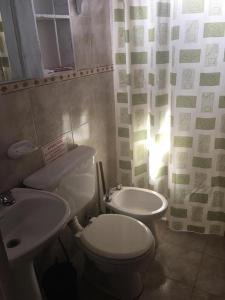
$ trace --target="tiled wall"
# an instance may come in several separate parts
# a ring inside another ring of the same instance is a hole
[[[26,89],[0,96],[0,193],[19,184],[26,176],[44,165],[41,147],[66,133],[69,146],[73,148],[73,144],[86,144],[95,147],[97,151],[97,159],[102,160],[105,168],[108,183],[114,185],[116,178],[115,121],[113,91],[113,80],[112,71],[91,75],[83,78],[79,78]],[[110,26],[110,11],[109,7],[110,1],[100,0],[83,0],[83,13],[79,16],[74,15],[72,22],[73,26],[77,69],[92,68],[102,65],[112,65]],[[21,159],[14,161],[7,158],[7,149],[11,144],[22,139],[31,140],[40,149]]]

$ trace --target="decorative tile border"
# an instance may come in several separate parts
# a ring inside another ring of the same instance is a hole
[[[2,83],[1,85],[0,83],[0,95],[3,95],[21,90],[45,85],[67,80],[71,80],[76,78],[80,78],[97,74],[102,73],[109,72],[114,70],[113,65],[107,65],[105,66],[98,66],[94,68],[83,69],[76,71],[77,70],[64,71],[58,72],[42,79],[33,79],[25,80],[10,82],[6,84]]]

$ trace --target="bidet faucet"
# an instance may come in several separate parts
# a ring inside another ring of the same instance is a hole
[[[4,206],[8,206],[13,205],[16,201],[13,196],[11,192],[9,191],[1,194],[0,195],[0,205]]]
[[[105,202],[110,202],[112,200],[111,196],[113,192],[113,190],[112,189],[108,189],[104,197]]]
[[[112,199],[112,195],[114,191],[118,191],[122,189],[122,184],[118,184],[117,186],[112,188],[108,189],[104,197],[104,199],[106,202],[110,202]]]
[[[111,193],[115,192],[113,191],[118,191],[122,189],[122,184],[117,184],[116,186],[110,189]]]
[[[122,184],[117,184],[116,189],[117,190],[121,190],[122,188]]]

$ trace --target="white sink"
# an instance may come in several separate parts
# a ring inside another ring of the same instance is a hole
[[[5,207],[1,207],[0,212],[0,225],[7,254],[13,274],[15,287],[17,291],[17,299],[29,299],[36,300],[42,299],[33,268],[33,259],[44,245],[52,239],[65,225],[68,222],[70,213],[69,208],[65,201],[60,197],[54,194],[47,192],[29,189],[18,189],[20,188],[11,190],[13,196],[16,200],[16,203],[11,206]]]

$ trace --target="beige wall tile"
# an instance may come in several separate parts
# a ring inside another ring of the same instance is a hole
[[[37,140],[36,133],[32,117],[32,112],[28,92],[26,91],[21,91],[21,92],[0,97],[1,108],[0,111],[0,183],[0,192],[2,192],[17,185],[21,182],[21,178],[23,178],[43,165],[42,157],[40,151],[36,151],[32,154],[18,160],[12,160],[7,157],[7,151],[10,145],[18,141],[25,139],[32,141],[37,146]]]
[[[13,143],[21,139],[22,138],[30,140],[36,144],[36,137],[35,130],[32,117],[32,112],[29,97],[27,91],[21,91],[20,93],[10,94],[0,97],[1,104],[0,115],[0,139],[1,143],[0,150],[0,156],[6,154],[8,147]]]
[[[75,143],[89,145],[93,147],[97,150],[96,160],[101,160],[103,163],[106,175],[107,181],[110,187],[116,183],[116,160],[115,119],[115,114],[113,92],[113,83],[112,72],[108,73],[100,74],[99,75],[87,80],[80,83],[80,88],[75,91],[79,91],[76,95],[78,99],[82,99],[85,103],[81,109],[83,103],[74,99],[71,111],[71,116],[74,138]],[[77,124],[77,113],[80,109],[80,116],[87,114],[86,122],[82,124]],[[84,83],[87,88],[85,90],[81,87]]]
[[[85,78],[79,79],[70,84],[73,84],[73,89],[70,96],[70,107],[71,121],[73,130],[86,123],[88,123],[93,116],[94,102],[94,89],[95,77],[97,76],[90,76]]]
[[[42,86],[37,88],[34,88],[29,91],[31,100],[34,121],[37,133],[38,143],[40,145],[44,145],[65,133],[71,130],[71,125],[69,111],[69,99],[67,89],[67,82],[62,82],[54,84]]]

